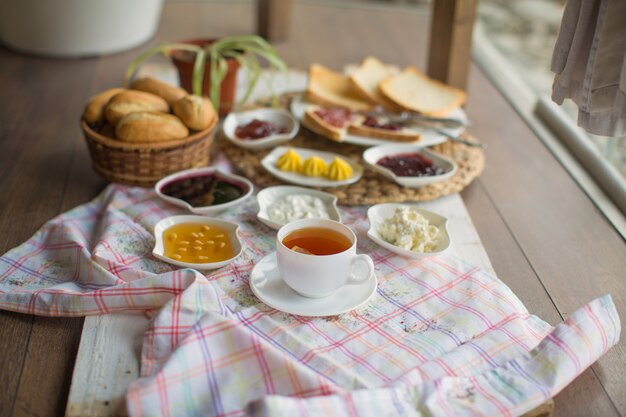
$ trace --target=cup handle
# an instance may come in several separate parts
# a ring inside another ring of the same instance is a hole
[[[361,284],[367,281],[372,274],[374,274],[374,265],[372,259],[368,255],[360,254],[353,257],[351,261],[351,269],[353,269],[356,263],[360,261],[365,263],[368,269],[367,273],[362,277],[358,277],[352,272],[346,283],[347,284],[353,285],[357,284]]]

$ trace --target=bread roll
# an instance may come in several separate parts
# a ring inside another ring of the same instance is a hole
[[[183,88],[176,87],[154,78],[148,77],[136,79],[130,86],[131,89],[150,93],[158,96],[162,98],[171,106],[180,99],[187,95],[187,93]]]
[[[188,128],[196,130],[203,130],[209,127],[213,120],[216,116],[216,112],[210,100],[206,98],[195,95],[188,95],[176,102],[173,106],[173,111],[183,122]]]
[[[401,73],[385,80],[380,83],[380,90],[384,95],[398,105],[407,110],[416,112],[435,117],[442,117],[463,104],[466,99],[466,95],[464,91],[447,85],[438,81],[431,79],[413,67],[408,67]]]
[[[173,140],[185,138],[189,135],[189,131],[179,118],[173,115],[159,112],[133,112],[123,117],[116,126],[116,135],[118,139],[131,142],[156,142]]]
[[[110,124],[115,125],[125,116],[130,113],[151,111],[169,113],[169,106],[165,100],[158,96],[145,92],[130,90],[125,90],[111,98],[105,108],[105,117]]]
[[[88,124],[94,124],[103,120],[105,107],[111,98],[117,94],[126,91],[122,88],[111,88],[91,97],[84,110],[82,117]]]
[[[371,103],[363,100],[357,96],[351,83],[348,77],[333,71],[319,64],[312,64],[309,70],[309,78],[306,93],[308,99],[323,106],[331,107],[336,106],[345,108],[356,111],[361,110],[372,110],[375,106]]]

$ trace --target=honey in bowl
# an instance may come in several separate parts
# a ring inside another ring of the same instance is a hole
[[[224,261],[234,257],[236,255],[235,250],[232,244],[232,239],[229,231],[219,226],[199,223],[180,223],[170,227],[163,232],[164,254],[168,258],[183,262],[192,263],[210,263]]]
[[[352,244],[351,240],[343,234],[331,229],[316,227],[310,227],[293,231],[283,238],[282,243],[288,248],[297,252],[313,255],[331,255],[343,252],[350,248]]]

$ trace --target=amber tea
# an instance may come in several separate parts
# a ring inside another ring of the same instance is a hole
[[[296,230],[288,234],[282,241],[283,245],[292,250],[302,253],[316,255],[330,255],[340,253],[345,251],[351,247],[352,243],[350,239],[341,233],[331,229],[325,228],[312,227]]]

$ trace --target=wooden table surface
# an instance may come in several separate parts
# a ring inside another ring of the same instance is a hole
[[[480,71],[473,66],[469,79],[467,112],[473,123],[470,131],[487,144],[485,172],[462,195],[499,278],[509,285],[532,312],[554,325],[593,298],[610,292],[622,317],[626,307],[626,245],[580,188]],[[77,121],[90,95],[121,83],[125,66],[145,46],[124,54],[76,60],[59,60],[24,56],[0,47],[0,254],[21,243],[51,218],[96,196],[106,184],[93,172]],[[294,3],[293,26],[289,40],[275,46],[291,67],[305,69],[315,61],[339,70],[345,64],[358,62],[370,53],[386,62],[425,68],[429,17],[421,11],[406,8],[344,7],[302,1]],[[1,311],[0,316],[0,417],[63,415],[83,322],[81,318],[47,318]],[[626,416],[626,344],[624,340],[556,397],[555,416]],[[251,33],[254,29],[254,11],[251,2],[206,2],[167,2],[155,42],[200,36],[209,37]]]

